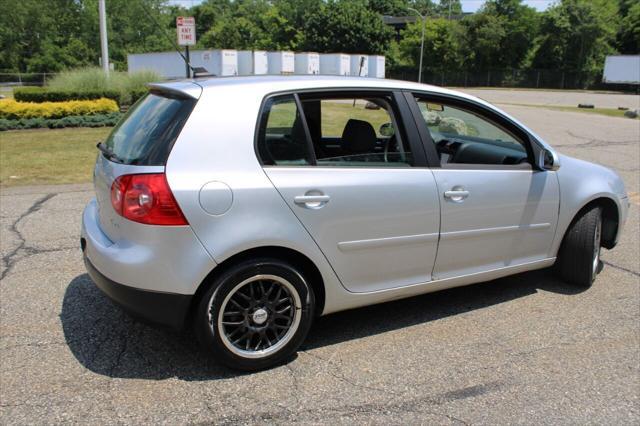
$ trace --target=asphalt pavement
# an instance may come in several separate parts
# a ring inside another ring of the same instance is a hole
[[[296,358],[286,365],[254,374],[238,374],[217,364],[198,348],[192,337],[158,330],[133,320],[103,296],[85,273],[78,244],[81,210],[93,195],[91,185],[20,187],[0,190],[0,211],[2,267],[0,285],[0,424],[90,423],[95,424],[273,423],[474,424],[638,424],[640,420],[640,283],[639,247],[640,121],[507,105],[506,109],[564,153],[612,167],[622,174],[632,199],[630,217],[618,248],[602,253],[606,266],[591,290],[582,291],[560,281],[547,271],[536,271],[494,281],[327,316],[318,320]]]

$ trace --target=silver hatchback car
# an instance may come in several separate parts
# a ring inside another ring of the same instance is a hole
[[[621,178],[608,168],[560,155],[517,120],[482,100],[461,93],[425,85],[378,79],[291,76],[220,78],[151,85],[150,93],[133,106],[100,147],[94,174],[96,197],[84,210],[81,244],[87,269],[93,280],[110,298],[138,317],[178,329],[191,325],[202,344],[225,365],[244,370],[263,369],[287,360],[303,341],[315,316],[473,283],[554,265],[564,279],[584,288],[590,286],[601,268],[600,248],[614,248],[625,222],[629,204]]]

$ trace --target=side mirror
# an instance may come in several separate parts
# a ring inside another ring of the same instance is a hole
[[[560,162],[559,158],[555,152],[551,150],[547,149],[541,149],[539,156],[539,164],[540,169],[552,171],[558,170],[560,167]]]
[[[395,132],[392,124],[390,123],[386,123],[381,125],[379,131],[380,135],[384,136],[385,137],[389,137],[393,136]]]

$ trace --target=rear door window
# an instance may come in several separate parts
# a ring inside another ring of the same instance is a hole
[[[293,96],[288,95],[268,99],[263,109],[260,135],[258,141],[258,152],[263,165],[296,166],[311,165],[311,158],[302,118]]]
[[[196,99],[176,97],[169,94],[149,93],[133,106],[113,130],[107,140],[106,145],[124,164],[148,166],[164,166],[173,145],[196,103]]]

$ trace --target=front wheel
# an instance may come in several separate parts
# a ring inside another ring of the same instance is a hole
[[[590,287],[594,281],[602,266],[600,258],[601,246],[602,216],[600,207],[593,207],[578,217],[567,232],[562,243],[559,254],[557,268],[562,280],[584,287]]]
[[[236,265],[215,280],[200,301],[195,320],[196,334],[203,345],[218,360],[231,368],[248,371],[263,369],[279,364],[294,354],[306,336],[312,322],[314,310],[314,295],[303,275],[292,266],[277,259],[258,259]]]

